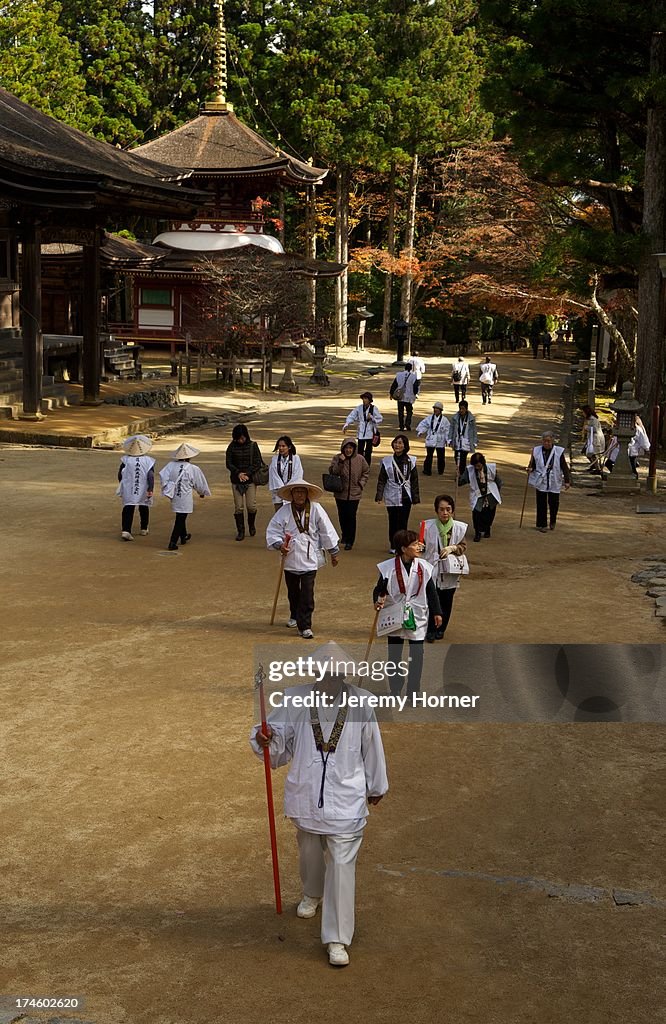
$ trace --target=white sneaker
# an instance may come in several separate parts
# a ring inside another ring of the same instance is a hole
[[[147,528],[145,529],[141,529],[140,531],[140,535],[143,536],[147,536],[149,533],[149,529]]]
[[[133,541],[134,539],[133,535],[130,532],[126,531],[122,531],[121,536],[121,538],[125,541]]]
[[[295,628],[297,625],[297,620],[293,618],[289,618],[287,622],[286,623],[287,628]]]
[[[345,944],[332,942],[328,944],[328,955],[330,964],[336,966],[347,966],[350,961],[349,955],[344,945]]]
[[[314,637],[313,631],[310,629],[306,629],[299,633],[299,634],[302,638],[309,639],[313,639]]]
[[[319,898],[311,897],[304,895],[297,907],[296,913],[299,918],[309,919],[315,917],[318,908],[323,901]]]

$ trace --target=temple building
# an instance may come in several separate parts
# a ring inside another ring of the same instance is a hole
[[[83,339],[82,350],[83,393],[85,402],[98,403],[101,369],[100,320],[100,254],[103,226],[126,213],[189,219],[200,206],[202,196],[182,185],[190,174],[117,149],[65,125],[27,105],[0,88],[0,351],[4,367],[15,358],[24,417],[37,418],[41,415],[44,374],[41,259],[41,243],[54,242],[74,243],[82,247],[80,326]]]
[[[211,261],[221,265],[228,264],[243,248],[252,247],[257,259],[279,266],[284,250],[279,238],[266,231],[265,209],[272,205],[267,197],[279,194],[284,189],[310,189],[323,181],[328,171],[300,160],[274,146],[240,121],[227,101],[226,40],[222,2],[220,6],[216,45],[217,94],[214,100],[203,104],[199,116],[181,127],[132,151],[158,163],[188,169],[192,185],[207,197],[193,219],[175,219],[153,241],[153,246],[167,253],[156,265],[142,265],[127,273],[132,283],[126,323],[110,323],[113,334],[142,344],[171,342],[172,349],[187,337],[197,341],[214,341],[220,339],[203,337],[200,311],[208,283],[205,267]],[[291,254],[282,264],[293,273],[310,278],[339,276],[344,267]]]

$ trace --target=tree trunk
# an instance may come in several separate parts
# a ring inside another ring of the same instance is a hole
[[[418,154],[413,154],[410,172],[407,216],[403,249],[406,258],[410,263],[413,258],[416,212],[416,204],[419,163]],[[402,279],[401,292],[400,315],[403,320],[411,324],[413,309],[413,282],[414,276],[410,267]]]
[[[337,170],[336,183],[336,207],[335,246],[336,262],[346,264],[348,260],[349,188],[349,169],[345,166],[339,166]],[[335,281],[335,346],[345,346],[347,342],[348,276],[346,267],[341,276]]]
[[[395,192],[396,170],[395,163],[392,162],[389,179],[388,202],[387,252],[393,257],[395,249],[395,226],[396,196]],[[391,319],[392,297],[392,287],[393,275],[389,271],[385,276],[382,330],[382,343],[384,347],[389,347],[391,340]]]
[[[316,209],[315,187],[309,184],[306,188],[306,243],[305,254],[307,258],[316,259],[317,254]],[[307,281],[307,320],[312,326],[312,330],[316,329],[317,289],[317,280],[313,277]]]
[[[665,318],[664,314],[663,281],[658,261],[654,254],[666,252],[666,103],[653,97],[648,110],[642,231],[644,248],[639,268],[638,303],[638,328],[636,358],[636,395],[644,405],[649,423],[652,407],[661,400],[661,378],[664,361]],[[653,76],[663,76],[666,71],[666,34],[656,31],[651,38],[650,69]]]

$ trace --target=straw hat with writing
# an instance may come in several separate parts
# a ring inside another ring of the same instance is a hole
[[[172,459],[177,460],[175,461],[188,460],[194,458],[200,454],[200,450],[194,446],[187,443],[182,443],[176,451],[172,453]]]
[[[142,434],[138,434],[127,438],[123,443],[123,448],[126,453],[131,456],[141,456],[146,454],[151,450],[153,443],[151,439],[147,436]]]
[[[291,501],[293,489],[299,487],[308,489],[308,498],[312,501],[320,497],[323,493],[323,489],[302,479],[300,480],[293,480],[277,490],[277,494],[285,501]]]

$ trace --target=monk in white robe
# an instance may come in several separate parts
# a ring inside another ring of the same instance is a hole
[[[283,694],[284,704],[268,715],[266,736],[258,726],[252,730],[250,742],[256,754],[262,756],[264,747],[268,745],[272,768],[290,764],[284,791],[284,812],[296,826],[303,897],[296,910],[300,918],[312,918],[322,906],[321,941],[327,948],[330,964],[344,967],[350,962],[347,948],[351,943],[354,931],[355,867],[368,815],[368,803],[376,805],[388,790],[385,758],[379,729],[373,709],[365,701],[372,695],[367,691],[346,683],[343,676],[327,673],[321,682],[286,689]],[[319,703],[314,709],[293,706],[290,702],[292,695],[305,696],[312,693],[323,694],[330,706]],[[315,662],[330,662],[332,649],[340,650],[340,663],[349,661],[337,645],[327,644],[313,655]],[[362,698],[357,706],[348,706],[349,697]]]

